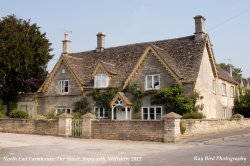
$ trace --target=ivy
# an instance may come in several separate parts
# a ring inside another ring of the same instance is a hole
[[[96,102],[96,106],[101,107],[102,107],[106,110],[110,110],[110,104],[111,100],[115,97],[116,93],[120,91],[120,88],[113,88],[111,89],[95,89],[87,95],[90,96],[92,96],[93,100]]]
[[[140,88],[134,83],[135,84],[130,84],[124,89],[123,90],[119,88],[99,89],[95,89],[87,95],[92,97],[95,102],[96,102],[96,106],[101,107],[102,107],[107,110],[110,110],[110,103],[117,93],[121,91],[125,93],[131,94],[133,96],[132,100],[133,104],[133,111],[135,115],[135,117],[139,118],[142,105],[142,99],[143,97],[151,95],[151,104],[154,105],[162,105],[166,108],[166,112],[172,112],[172,111],[182,115],[186,113],[190,113],[197,112],[203,109],[203,104],[199,105],[196,104],[199,99],[200,101],[203,97],[202,98],[199,94],[195,92],[192,97],[188,97],[185,93],[183,87],[176,85],[167,88],[163,88],[157,91],[155,90],[145,91]]]
[[[182,87],[178,85],[176,85],[166,88],[164,88],[157,92],[152,98],[152,104],[160,105],[164,105],[166,110],[166,112],[172,112],[172,111],[182,115],[183,114],[192,112],[196,112],[200,109],[202,109],[202,105],[196,106],[196,101],[197,103],[198,99],[202,99],[202,97],[200,97],[198,93],[195,92],[193,96],[192,97],[188,97],[185,93],[183,87]]]
[[[142,105],[142,98],[148,95],[151,95],[156,93],[158,91],[154,90],[145,91],[138,87],[136,83],[132,83],[134,84],[129,84],[125,90],[124,88],[124,92],[126,92],[132,94],[134,98],[133,103],[133,109],[135,113],[136,113],[140,112]]]
[[[74,102],[73,105],[73,112],[78,113],[81,115],[83,115],[91,111],[91,109],[89,107],[89,103],[87,99],[87,98],[84,97],[78,101]]]

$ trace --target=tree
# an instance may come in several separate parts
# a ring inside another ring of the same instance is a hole
[[[244,95],[240,95],[239,98],[235,98],[234,108],[234,112],[237,113],[244,115],[244,117],[248,117],[249,119],[250,115],[250,91],[248,88],[246,91],[245,89],[245,93]]]
[[[0,70],[0,94],[2,98],[6,104],[10,105],[10,103],[16,101],[18,92],[33,92],[37,90],[42,83],[46,77],[47,73],[46,68],[49,61],[53,56],[50,52],[53,50],[50,48],[51,44],[46,37],[46,33],[41,33],[39,28],[37,24],[33,24],[28,20],[23,20],[18,18],[14,15],[9,15],[0,19],[0,61],[1,65]]]
[[[232,73],[233,77],[239,80],[242,78],[242,69],[240,68],[238,68],[232,65]],[[219,64],[222,69],[226,70],[228,66],[228,65],[224,63],[221,63]]]

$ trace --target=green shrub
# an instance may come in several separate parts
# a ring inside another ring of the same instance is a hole
[[[3,113],[3,102],[0,98],[0,113]]]
[[[91,109],[89,107],[89,103],[86,97],[84,97],[78,101],[74,102],[73,105],[73,111],[74,113],[78,113],[82,115],[86,114],[87,113],[91,112]]]
[[[202,119],[206,117],[202,114],[203,113],[193,111],[188,113],[183,114],[183,117],[181,118],[186,119]]]
[[[18,118],[27,119],[29,116],[27,112],[21,110],[15,109],[14,109],[9,113],[9,117],[12,118]]]
[[[9,117],[5,114],[1,112],[0,113],[0,118],[7,118]]]
[[[242,115],[247,118],[250,118],[250,91],[248,88],[247,90],[246,88],[245,93],[244,95],[241,94],[238,99],[236,96],[234,103],[234,107],[233,109],[235,113],[238,113]]]
[[[42,115],[37,115],[33,117],[33,119],[38,120],[47,120],[46,116]]]
[[[3,103],[1,99],[0,100],[0,118],[8,118],[8,116],[4,113],[3,112]]]
[[[81,119],[82,114],[78,112],[74,112],[71,114],[73,117],[73,119]]]
[[[181,122],[180,124],[180,128],[181,134],[184,134],[186,130],[186,128]]]
[[[58,119],[58,114],[57,116],[54,109],[52,109],[52,110],[48,112],[45,116],[47,119]]]
[[[133,119],[141,119],[141,112],[137,112],[135,113],[134,114]]]
[[[188,97],[185,93],[183,87],[176,85],[177,86],[172,86],[167,88],[163,88],[158,91],[154,96],[152,99],[152,103],[150,104],[157,105],[164,105],[166,112],[170,112],[172,111],[182,115],[185,113],[191,112],[194,111],[194,101],[193,99]]]

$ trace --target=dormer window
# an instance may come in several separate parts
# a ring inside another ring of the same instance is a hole
[[[160,75],[158,74],[154,74],[156,75],[146,75],[146,90],[160,89]]]
[[[108,87],[109,81],[109,77],[105,74],[99,74],[95,76],[94,83],[94,87],[97,88],[103,88]]]
[[[61,80],[59,81],[58,82],[58,86],[59,88],[58,89],[60,94],[64,94],[69,92],[69,80]]]

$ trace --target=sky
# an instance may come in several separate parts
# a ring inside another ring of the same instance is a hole
[[[19,18],[26,19],[30,19],[32,23],[36,23],[41,27],[41,31],[46,33],[46,36],[52,44],[54,58],[48,63],[48,70],[51,71],[62,52],[62,42],[65,31],[71,31],[70,35],[71,45],[70,52],[80,52],[96,49],[96,34],[103,31],[106,35],[106,43],[105,47],[110,47],[129,44],[175,38],[186,36],[193,35],[194,31],[194,22],[193,17],[196,15],[203,15],[206,19],[206,31],[209,35],[213,45],[213,49],[217,63],[232,63],[234,66],[242,69],[244,77],[250,77],[250,0],[208,0],[206,1],[196,0],[108,0],[35,0],[1,0],[0,11],[0,16],[3,17],[7,15],[14,14]]]

